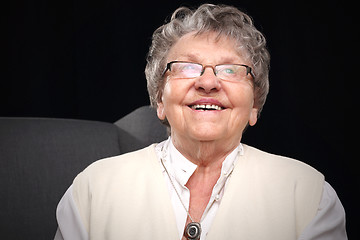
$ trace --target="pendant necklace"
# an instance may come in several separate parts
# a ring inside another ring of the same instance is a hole
[[[174,189],[178,197],[188,216],[191,221],[185,228],[184,234],[187,239],[194,240],[198,240],[200,239],[202,228],[201,230],[201,225],[199,222],[195,222],[191,216],[183,201],[182,200],[180,195],[176,188],[174,183],[167,169],[164,164],[163,160],[166,156],[166,154],[164,150],[164,146],[163,145],[161,149],[162,157],[160,158],[161,162],[161,163],[165,170],[172,186]],[[232,173],[234,169],[233,167],[228,174],[229,178]],[[238,157],[240,154],[240,150],[238,150],[237,155]],[[221,187],[220,192],[224,188],[225,184]]]
[[[192,222],[188,224],[185,229],[184,234],[186,238],[192,240],[196,240],[200,239],[201,231],[201,226],[199,222],[195,222],[191,216],[188,210],[182,200],[180,195],[175,186],[168,171],[163,162],[163,160],[164,159],[160,158],[162,165],[164,168],[169,178],[170,182],[174,189],[177,195],[187,214],[191,221]]]

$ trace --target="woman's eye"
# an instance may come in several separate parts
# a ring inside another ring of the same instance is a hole
[[[196,67],[193,65],[189,65],[191,64],[183,66],[182,70],[194,70]]]
[[[222,71],[226,74],[235,74],[235,70],[230,68],[227,68]]]

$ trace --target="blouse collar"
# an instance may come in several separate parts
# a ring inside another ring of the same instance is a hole
[[[161,143],[157,145],[156,149],[163,159],[165,165],[171,175],[175,178],[178,183],[184,187],[198,166],[184,157],[176,148],[173,144],[170,136],[168,139]],[[225,158],[222,164],[221,173],[220,177],[215,185],[214,190],[219,187],[219,191],[222,188],[233,169],[236,163],[238,153],[243,156],[243,147],[241,143]]]

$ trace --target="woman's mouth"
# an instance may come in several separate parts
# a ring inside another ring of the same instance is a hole
[[[225,109],[222,107],[217,105],[211,104],[196,104],[192,105],[189,105],[189,107],[195,110],[206,111],[219,111]]]

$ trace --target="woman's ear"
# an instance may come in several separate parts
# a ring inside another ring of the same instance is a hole
[[[254,126],[256,124],[258,115],[258,109],[256,108],[252,108],[251,113],[250,111],[249,124],[250,126]]]
[[[164,104],[162,102],[158,102],[157,105],[157,115],[160,120],[165,120],[166,114],[165,116],[164,108]]]

